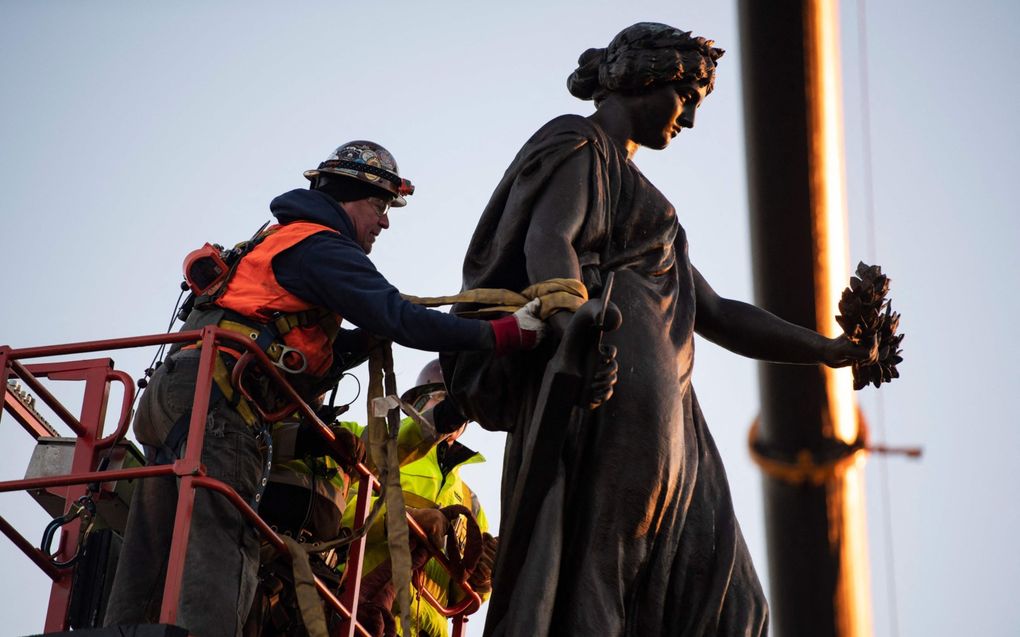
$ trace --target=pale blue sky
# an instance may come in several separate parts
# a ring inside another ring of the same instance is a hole
[[[344,141],[365,137],[387,145],[418,189],[407,208],[395,212],[372,257],[382,271],[404,292],[427,296],[459,290],[461,258],[478,215],[510,159],[534,130],[557,114],[592,110],[566,93],[565,80],[583,49],[605,45],[619,29],[639,20],[662,21],[714,38],[724,50],[715,91],[700,111],[697,126],[664,152],[640,151],[635,161],[675,205],[690,238],[692,259],[719,293],[751,300],[737,16],[731,3],[648,2],[384,3],[2,2],[0,6],[0,229],[4,267],[0,283],[0,343],[23,346],[153,333],[164,329],[177,291],[182,255],[206,241],[236,243],[266,221],[271,197],[306,183],[300,175]],[[900,635],[1016,635],[1020,622],[1013,584],[1020,573],[1020,559],[1012,544],[1020,516],[1013,469],[1020,429],[1010,398],[1020,383],[1012,318],[1017,316],[1017,200],[1018,7],[1013,2],[899,0],[867,5],[876,244],[868,240],[864,192],[856,1],[842,4],[851,260],[874,259],[890,274],[906,340],[901,379],[880,391],[862,391],[862,407],[875,428],[883,422],[889,442],[924,445],[923,462],[873,459],[868,463],[868,504],[876,635],[891,635],[887,519],[880,497],[879,463],[887,462]],[[758,409],[756,364],[700,341],[695,376],[699,397],[727,465],[738,515],[762,578],[767,581],[759,476],[746,451],[746,432]],[[28,560],[6,545],[0,547],[3,634],[41,631],[49,585]],[[464,439],[490,458],[464,472],[496,521],[502,437],[475,430]],[[3,418],[0,439],[7,451],[0,480],[21,477],[32,446],[10,418]],[[26,495],[0,496],[0,511],[34,540],[41,536],[46,517]],[[403,350],[396,353],[401,387],[408,387],[428,355]],[[136,376],[148,363],[151,351],[114,353],[118,365]]]

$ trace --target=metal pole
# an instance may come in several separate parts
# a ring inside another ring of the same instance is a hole
[[[839,292],[848,277],[837,0],[785,0],[771,3],[739,0],[755,295],[758,304],[783,318],[834,337],[838,332],[834,320]],[[758,454],[790,467],[810,467],[847,459],[823,477],[766,471],[764,483],[772,625],[778,636],[846,637],[872,634],[861,453],[850,454],[847,447],[859,437],[860,425],[847,372],[820,367],[761,364],[762,410],[754,444]]]

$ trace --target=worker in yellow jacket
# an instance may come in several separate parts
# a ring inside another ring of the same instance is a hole
[[[450,434],[450,417],[445,409],[449,404],[443,402],[445,393],[438,359],[423,368],[416,385],[423,389],[414,404],[422,413],[431,410],[441,440],[422,457],[401,467],[401,482],[406,506],[411,514],[428,533],[444,523],[438,510],[453,505],[460,505],[470,511],[482,534],[482,556],[468,582],[485,598],[491,589],[491,569],[497,542],[488,532],[488,523],[477,497],[460,476],[460,468],[485,461],[483,456],[456,441],[466,426],[462,417],[458,426]],[[429,559],[415,574],[416,585],[412,585],[411,624],[415,637],[448,637],[449,621],[423,597],[421,589],[426,589],[440,604],[449,607],[461,600],[462,592],[458,586],[451,582],[449,573],[435,560]],[[401,632],[390,617],[385,617],[388,608],[373,608],[375,594],[387,583],[389,570],[389,550],[384,533],[384,526],[381,516],[369,533],[363,564],[362,603],[383,615],[383,621],[377,626],[384,635]],[[461,517],[454,521],[454,529],[462,552],[467,538],[467,522]],[[351,526],[354,511],[353,492],[344,517],[344,526]],[[401,433],[414,427],[410,418],[401,422]],[[359,621],[372,622],[359,611]]]
[[[365,461],[364,427],[349,421],[336,421],[330,425],[342,454],[335,456],[312,428],[296,415],[273,425],[273,464],[259,510],[260,516],[276,531],[304,542],[329,542],[353,527],[353,501],[357,495],[358,480],[353,465]],[[274,554],[265,553],[255,600],[246,622],[245,635],[255,637],[300,634],[298,626],[302,620],[289,576],[289,562],[279,562]],[[431,423],[434,414],[429,413],[424,420],[416,422],[409,418],[402,422],[397,441],[398,455],[402,463],[415,461],[433,450],[440,438]],[[313,572],[329,584],[339,585],[345,550],[316,553],[311,563]],[[320,407],[320,417],[327,422],[333,418],[331,410]],[[349,499],[351,514],[343,518]],[[381,529],[375,529],[384,543]],[[460,427],[459,422],[449,426]]]

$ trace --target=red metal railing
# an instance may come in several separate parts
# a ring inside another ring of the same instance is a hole
[[[201,460],[216,351],[214,347],[202,347],[185,456],[172,464],[131,469],[96,471],[100,453],[120,441],[128,430],[135,393],[130,375],[114,369],[110,358],[24,365],[23,360],[61,355],[70,355],[176,343],[220,343],[230,340],[232,348],[249,353],[301,414],[331,446],[336,444],[335,435],[300,397],[256,344],[240,334],[210,326],[194,331],[19,349],[0,345],[0,403],[30,435],[37,439],[53,435],[53,430],[7,392],[7,381],[13,376],[22,382],[75,433],[76,439],[70,472],[64,475],[0,482],[0,492],[64,487],[65,511],[86,492],[86,485],[175,474],[181,480],[160,618],[160,623],[175,624],[196,488],[206,488],[224,495],[282,555],[290,555],[285,543],[229,485],[207,476]],[[67,561],[77,552],[80,520],[76,519],[63,527],[57,552],[51,557],[36,547],[0,516],[0,530],[53,581],[45,625],[46,632],[66,630],[73,569],[56,567],[52,560]],[[326,604],[344,618],[339,634],[348,637],[369,635],[356,619],[366,539],[360,536],[349,548],[346,583],[340,599],[317,577],[315,586]],[[425,599],[444,615],[453,619],[453,637],[462,637],[467,617],[481,606],[481,597],[464,581],[457,581],[464,594],[463,600],[449,609],[427,594]],[[38,379],[86,382],[80,418],[72,415]],[[359,483],[354,523],[357,528],[364,524],[369,514],[370,495],[379,483],[366,466],[358,464]],[[124,394],[115,432],[106,437],[101,436],[112,381],[123,384]],[[433,550],[433,557],[453,574],[450,563],[442,553]],[[425,539],[424,531],[408,516],[410,531]]]

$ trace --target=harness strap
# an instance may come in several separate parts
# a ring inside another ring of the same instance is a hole
[[[282,336],[294,329],[300,327],[305,327],[322,323],[326,319],[332,317],[332,313],[325,309],[316,307],[307,310],[276,316],[271,323],[276,329],[278,335]]]
[[[414,508],[437,508],[436,503],[429,499],[412,492],[404,491],[404,499],[405,505]]]
[[[233,386],[230,371],[227,369],[223,352],[215,358],[213,374],[214,390],[219,392],[223,397],[238,413],[247,425],[255,428],[259,422],[253,407]]]
[[[166,465],[173,464],[180,456],[179,451],[181,446],[187,437],[190,427],[191,410],[189,409],[182,414],[174,423],[169,432],[162,445],[156,449],[153,464],[158,465]]]
[[[250,427],[255,427],[258,423],[253,411],[248,403],[234,391],[230,383],[230,376],[222,356],[216,356],[213,377],[214,382],[210,390],[210,404],[222,399],[232,406]],[[154,464],[159,465],[173,464],[180,456],[180,450],[189,433],[192,410],[188,409],[176,420],[167,435],[162,445],[156,449],[154,457]]]
[[[304,372],[307,366],[307,360],[304,353],[289,347],[283,343],[274,323],[262,324],[246,318],[239,314],[228,310],[224,313],[225,318],[218,322],[217,327],[241,334],[251,339],[270,359],[276,365],[286,372],[296,374]],[[292,315],[286,315],[280,318],[286,318]]]
[[[203,295],[196,297],[194,301],[194,306],[200,309],[209,307],[224,294],[242,259],[273,233],[279,230],[283,226],[277,226],[267,229],[268,220],[249,240],[236,244],[233,250],[234,256],[226,275],[216,286]]]

